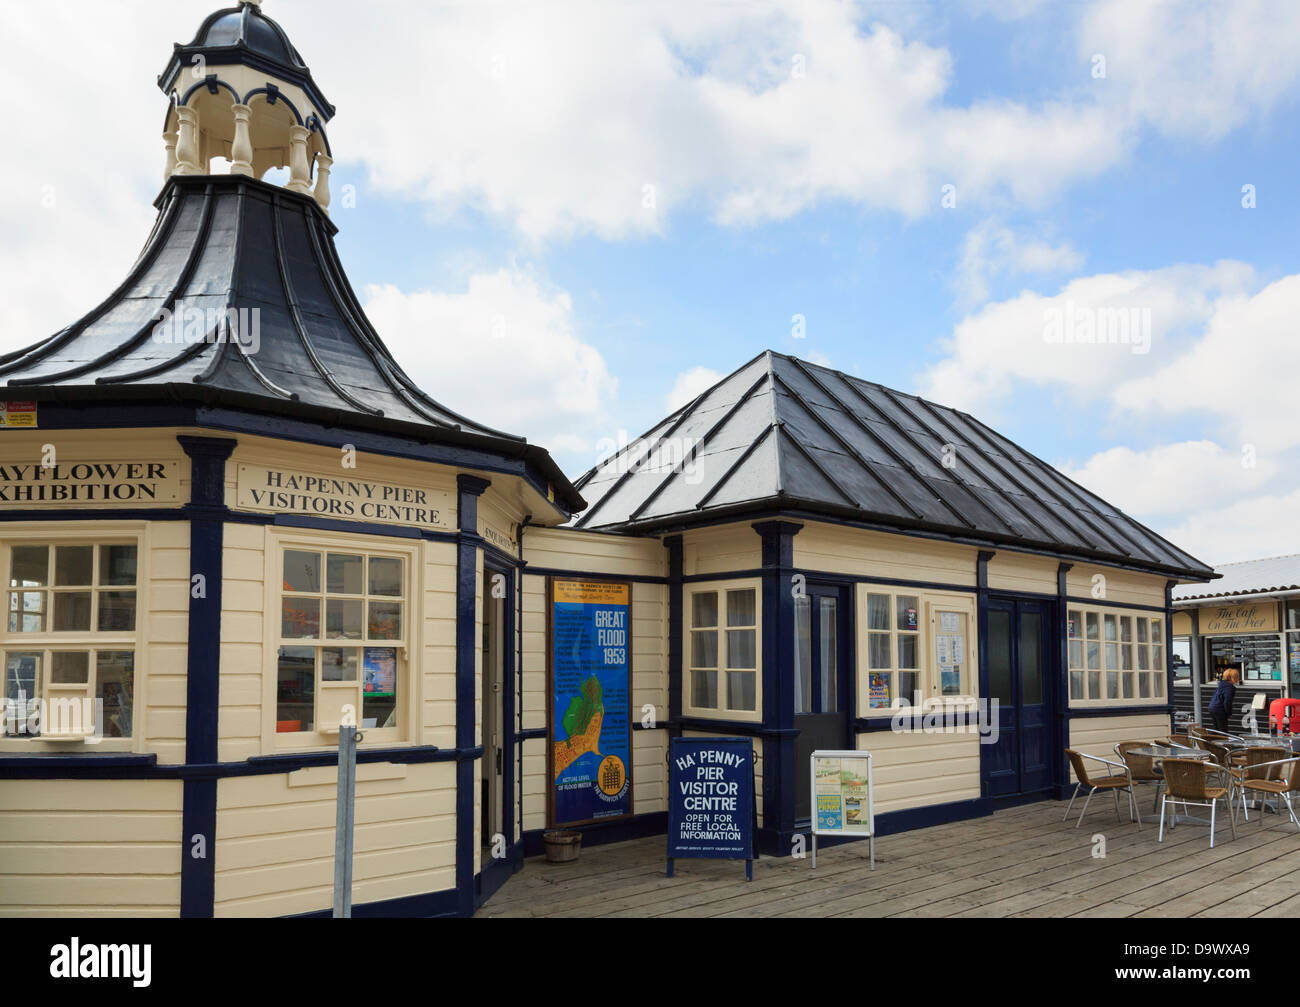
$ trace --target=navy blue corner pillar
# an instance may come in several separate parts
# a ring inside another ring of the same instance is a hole
[[[1176,718],[1174,677],[1172,661],[1172,643],[1173,639],[1172,624],[1174,613],[1172,592],[1179,582],[1175,580],[1168,580],[1165,585],[1164,600],[1165,605],[1163,650],[1166,676],[1166,684],[1165,697],[1171,708],[1170,715],[1171,734],[1177,730]]]
[[[190,524],[190,579],[188,619],[186,719],[186,764],[214,765],[218,760],[218,727],[223,558],[223,523],[227,512],[225,504],[225,464],[237,443],[234,439],[178,436],[178,440],[191,461],[191,497],[184,510]],[[181,917],[213,917],[215,897],[215,842],[217,787],[216,778],[184,780],[183,787],[181,887]]]
[[[990,695],[988,675],[988,606],[989,602],[988,563],[997,554],[993,551],[981,550],[977,555],[976,583],[977,591],[977,624],[978,644],[977,648],[979,696],[987,700]],[[988,797],[987,769],[984,765],[985,751],[992,746],[981,745],[981,797]]]
[[[1068,591],[1067,576],[1074,564],[1061,562],[1058,566],[1057,577],[1057,634],[1058,638],[1057,659],[1059,663],[1056,688],[1057,704],[1057,732],[1058,752],[1053,762],[1053,776],[1054,792],[1058,798],[1063,798],[1069,790],[1068,784],[1069,774],[1065,752],[1070,743],[1068,648]]]
[[[680,535],[666,537],[663,543],[668,552],[668,693],[670,734],[678,734],[683,707],[683,541]]]
[[[756,523],[752,526],[761,537],[762,581],[763,813],[767,852],[784,856],[791,851],[795,827],[795,772],[794,682],[793,678],[795,625],[793,579],[793,538],[803,526],[797,523],[776,520]]]
[[[475,747],[476,649],[477,645],[476,620],[477,557],[481,542],[478,532],[477,500],[490,485],[489,480],[461,474],[458,478],[458,517],[456,666],[457,823],[456,834],[456,897],[458,914],[470,916],[474,908],[473,836],[474,832],[474,758],[469,754]]]

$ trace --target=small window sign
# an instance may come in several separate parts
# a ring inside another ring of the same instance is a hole
[[[7,401],[0,403],[0,426],[34,428],[38,426],[37,417],[37,403],[33,401]]]

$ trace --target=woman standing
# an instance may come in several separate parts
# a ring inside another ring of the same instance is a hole
[[[1233,707],[1236,686],[1240,681],[1240,670],[1235,666],[1231,666],[1224,669],[1222,676],[1208,709],[1216,730],[1227,734],[1228,728],[1228,723]]]

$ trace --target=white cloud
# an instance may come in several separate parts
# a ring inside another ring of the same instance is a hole
[[[1265,495],[1246,495],[1232,504],[1215,509],[1190,508],[1189,513],[1179,521],[1160,528],[1161,533],[1186,551],[1212,565],[1243,560],[1300,553],[1300,527],[1294,519],[1300,511],[1300,489]]]
[[[1050,274],[1074,271],[1082,266],[1085,257],[1067,242],[1056,244],[1042,238],[1021,234],[993,219],[982,222],[967,233],[957,271],[957,284],[959,295],[965,303],[974,304],[988,299],[990,281],[996,278],[1035,274]]]
[[[372,285],[365,289],[365,310],[400,364],[420,387],[442,404],[477,421],[514,433],[558,452],[591,452],[596,431],[617,388],[598,349],[582,342],[576,332],[571,299],[566,292],[550,289],[519,268],[472,276],[464,292],[403,291],[392,285]]]
[[[665,415],[670,415],[691,401],[725,377],[722,373],[703,366],[697,366],[681,373],[677,377],[671,390],[666,397],[664,407]]]

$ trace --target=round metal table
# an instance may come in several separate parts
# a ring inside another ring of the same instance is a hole
[[[1169,758],[1186,758],[1204,761],[1214,759],[1213,753],[1206,750],[1153,744],[1146,747],[1130,749],[1128,753],[1152,759],[1154,764]],[[1174,813],[1174,824],[1191,823],[1209,825],[1211,820],[1186,814],[1180,815]],[[1142,816],[1142,821],[1160,821],[1160,814],[1151,814]]]

